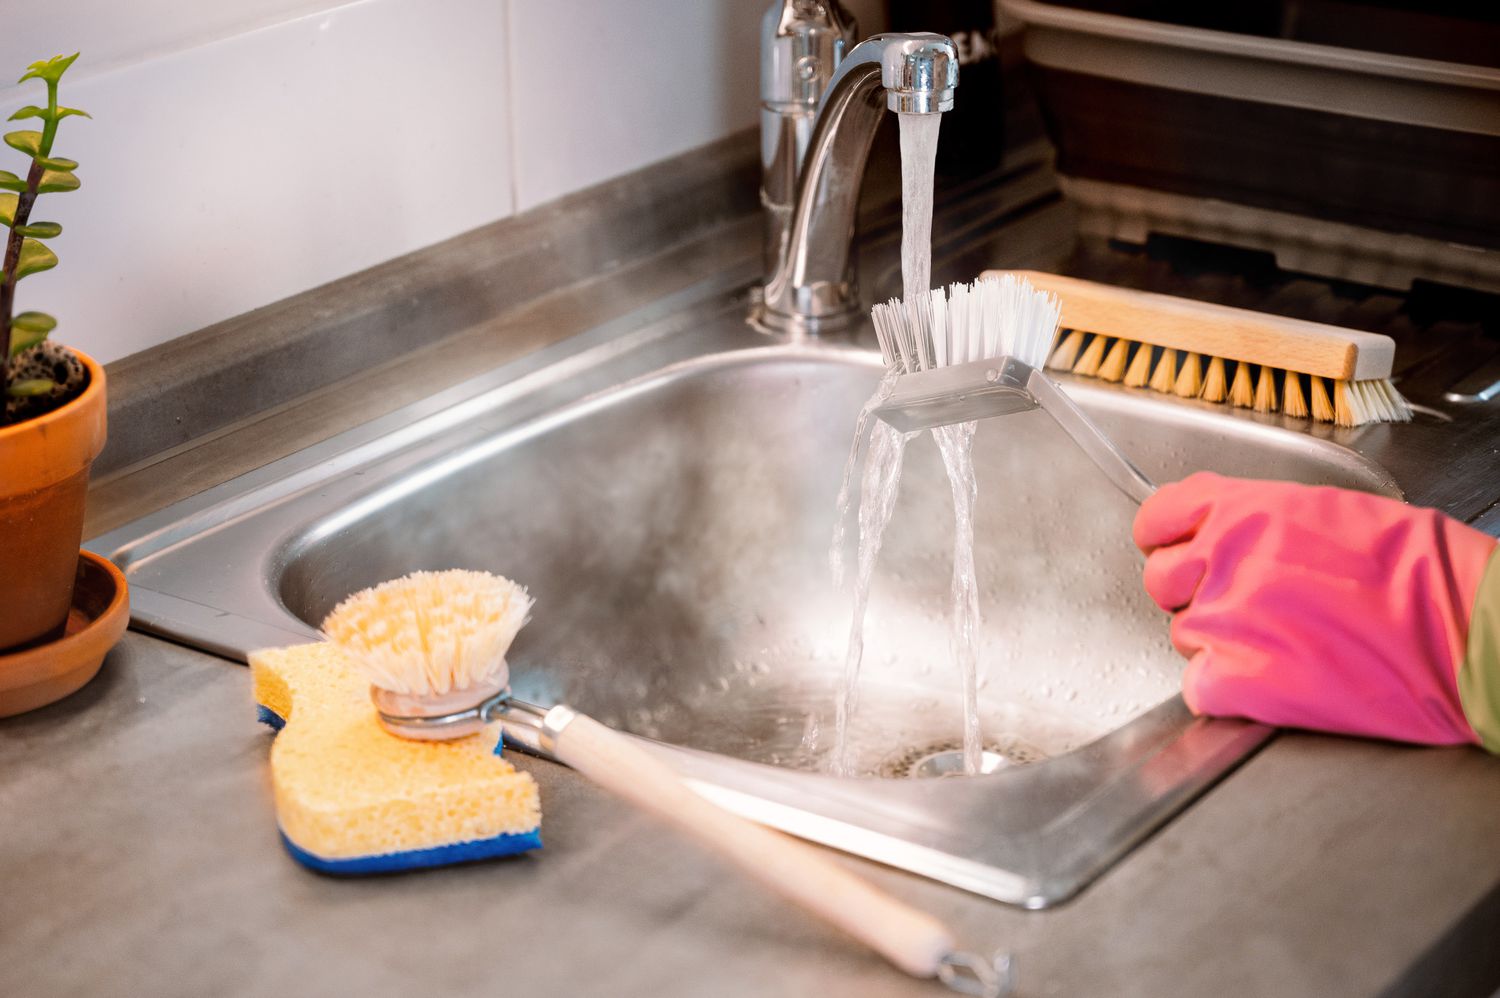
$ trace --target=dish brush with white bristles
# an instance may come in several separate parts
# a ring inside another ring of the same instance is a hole
[[[1046,361],[1047,368],[1187,398],[1352,427],[1368,423],[1410,421],[1413,410],[1391,382],[1395,345],[1389,337],[1213,304],[1109,286],[1063,276],[1032,272],[989,272],[984,276],[1021,277],[1037,288],[1056,294],[1061,305],[1062,336]]]
[[[1027,280],[1008,273],[997,276],[985,275],[972,283],[955,283],[909,299],[895,299],[874,306],[871,315],[885,363],[902,375],[1005,356],[1012,357],[1030,366],[1039,368],[1046,359],[1058,325],[1059,303],[1053,295],[1037,290]]]
[[[507,674],[505,656],[534,603],[524,587],[508,579],[483,572],[452,570],[440,572],[416,572],[349,596],[324,619],[322,629],[326,637],[345,652],[375,686],[397,693],[425,696],[482,687]]]

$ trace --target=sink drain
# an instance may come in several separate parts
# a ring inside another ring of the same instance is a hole
[[[880,775],[889,778],[924,778],[960,776],[964,775],[962,743],[955,738],[906,748],[887,759],[880,769]],[[1039,761],[1047,757],[1044,752],[1018,738],[1009,736],[983,746],[981,758],[981,774],[989,774],[1007,768]]]

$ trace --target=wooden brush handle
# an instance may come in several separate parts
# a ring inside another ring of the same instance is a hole
[[[1056,295],[1061,304],[1060,327],[1342,380],[1365,380],[1391,377],[1395,342],[1385,336],[1181,298],[1106,285],[1080,279],[1033,271],[1010,271],[1036,288]],[[1003,271],[986,271],[983,277],[999,277]]]
[[[938,920],[899,901],[820,855],[814,848],[729,813],[690,790],[672,770],[624,736],[579,713],[555,735],[553,754],[600,786],[672,824],[737,865],[746,874],[871,947],[908,974],[923,978],[935,976],[943,957],[954,951],[954,938]]]

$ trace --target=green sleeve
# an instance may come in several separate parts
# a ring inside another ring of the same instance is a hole
[[[1471,613],[1466,654],[1457,676],[1459,695],[1466,717],[1487,751],[1500,754],[1500,552],[1490,558],[1479,587]]]

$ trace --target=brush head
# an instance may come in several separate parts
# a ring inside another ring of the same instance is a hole
[[[885,401],[874,410],[875,415],[902,432],[906,433],[1036,409],[1039,404],[1030,387],[1036,370],[1008,356],[990,359],[926,370],[904,375],[897,379]]]
[[[1063,309],[1061,323],[1066,332],[1045,367],[1181,397],[1346,426],[1411,420],[1414,411],[1392,382],[1395,342],[1387,336],[1049,274],[1027,272],[1013,275],[1061,296]]]
[[[534,603],[524,588],[509,579],[482,572],[454,570],[439,572],[417,572],[353,594],[337,606],[323,622],[322,633],[348,657],[375,688],[410,698],[430,698],[470,692],[475,703],[509,683],[505,656]]]
[[[1025,279],[1006,274],[997,277],[985,275],[971,284],[956,283],[910,299],[896,299],[872,309],[872,318],[886,364],[902,375],[1008,356],[1030,367],[1040,367],[1046,360],[1059,324],[1060,306],[1055,296],[1036,289]]]

